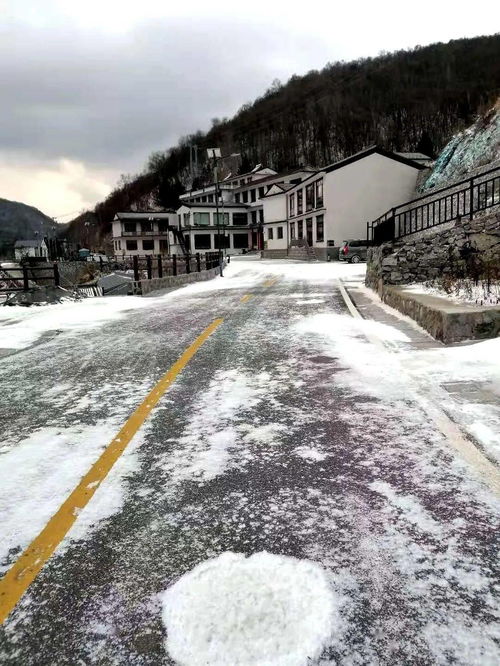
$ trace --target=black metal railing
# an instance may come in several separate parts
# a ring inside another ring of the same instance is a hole
[[[472,219],[477,213],[491,208],[500,204],[500,167],[496,167],[469,179],[461,181],[450,186],[434,191],[393,208],[372,222],[367,223],[367,240],[369,245],[378,245],[449,222],[465,217]]]
[[[202,271],[217,267],[222,259],[221,252],[210,252],[180,255],[137,255],[120,257],[118,261],[113,264],[117,270],[129,269],[133,270],[134,280],[139,281],[143,279],[148,279],[159,278],[169,276],[174,276]]]

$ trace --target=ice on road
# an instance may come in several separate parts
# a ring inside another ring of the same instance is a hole
[[[371,665],[416,664],[492,665],[498,663],[498,500],[474,468],[463,460],[422,409],[413,388],[482,382],[476,398],[455,416],[464,428],[470,428],[491,460],[500,435],[498,405],[479,400],[497,393],[500,377],[498,340],[451,348],[417,349],[398,327],[351,318],[338,288],[338,279],[361,280],[364,266],[267,261],[250,258],[233,260],[224,277],[144,299],[120,297],[29,309],[2,308],[0,326],[0,381],[9,401],[0,408],[4,427],[0,452],[2,567],[8,569],[151,388],[216,316],[224,320],[176,379],[0,631],[0,661],[6,665],[72,664],[148,666],[223,662],[220,649],[233,664]],[[215,579],[220,590],[220,606],[211,595]],[[244,618],[255,609],[255,622],[245,625]],[[387,350],[372,343],[373,336],[389,345]],[[239,637],[233,635],[233,623],[242,622]]]

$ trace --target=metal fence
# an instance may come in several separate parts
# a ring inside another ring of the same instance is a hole
[[[479,212],[489,209],[500,204],[500,167],[496,167],[469,179],[461,181],[450,186],[427,194],[393,208],[372,222],[367,224],[367,240],[369,245],[376,245],[428,229],[464,217],[471,219]]]
[[[143,256],[137,255],[129,256],[125,256],[115,263],[116,270],[123,270],[133,272],[134,280],[138,281],[145,279],[160,278],[166,276],[174,276],[208,270],[219,265],[222,260],[222,254],[218,252],[208,252],[203,254],[199,253],[179,256],[175,255],[149,255]]]

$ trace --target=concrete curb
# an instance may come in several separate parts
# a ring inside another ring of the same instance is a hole
[[[199,272],[195,272],[174,276],[168,276],[160,278],[153,278],[150,280],[146,279],[133,282],[133,294],[144,296],[152,292],[168,288],[173,288],[182,286],[193,282],[204,281],[212,279],[220,274],[220,269],[218,265],[217,267],[211,269]],[[224,262],[224,268],[228,263]]]
[[[404,287],[380,284],[377,292],[383,302],[410,317],[426,330],[436,339],[448,344],[468,340],[476,340],[494,338],[500,334],[500,307],[480,306],[465,304],[454,304],[446,299],[426,294],[416,294],[406,291]]]

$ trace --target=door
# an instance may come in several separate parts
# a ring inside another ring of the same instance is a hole
[[[308,245],[312,247],[313,243],[313,237],[312,222],[312,218],[306,220],[306,237]]]

